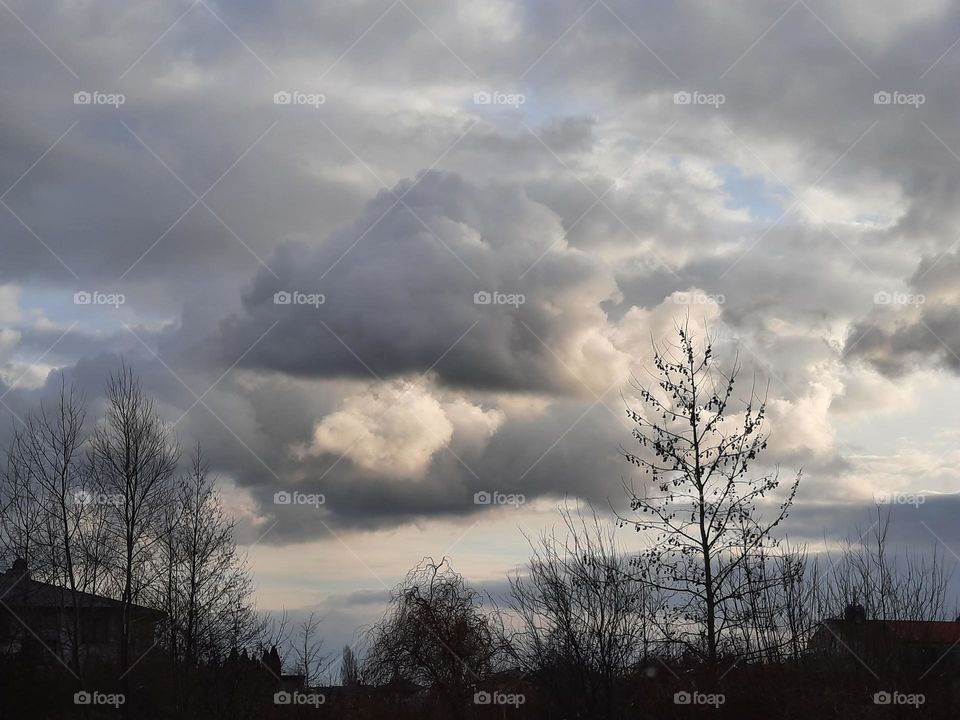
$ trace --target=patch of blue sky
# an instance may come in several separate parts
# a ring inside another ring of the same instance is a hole
[[[714,168],[723,181],[723,189],[728,194],[727,207],[731,209],[746,209],[754,220],[772,222],[778,219],[793,200],[789,190],[781,186],[769,184],[763,177],[755,175],[745,175],[738,167],[731,165],[721,165]]]
[[[77,322],[77,329],[90,333],[102,332],[109,333],[122,329],[122,322],[131,323],[133,319],[132,310],[126,306],[126,297],[115,291],[107,292],[93,288],[80,287],[70,290],[43,285],[27,285],[22,288],[19,299],[22,318],[13,324],[26,327],[36,323],[38,311],[48,320],[64,328]]]

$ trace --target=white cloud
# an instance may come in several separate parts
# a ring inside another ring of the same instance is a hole
[[[835,449],[835,432],[829,412],[834,397],[842,391],[843,385],[838,379],[831,376],[827,367],[819,367],[816,375],[821,379],[808,383],[802,396],[775,397],[769,401],[768,408],[771,434],[769,443],[770,459],[786,459],[796,461],[806,459],[818,460],[827,458]]]
[[[478,451],[506,418],[500,410],[486,410],[460,397],[445,402],[422,383],[401,379],[371,385],[369,392],[345,397],[336,411],[326,416],[316,424],[311,443],[306,447],[295,447],[294,452],[301,456],[329,453],[345,456],[363,469],[391,477],[404,479],[421,477],[438,451],[453,444]]]

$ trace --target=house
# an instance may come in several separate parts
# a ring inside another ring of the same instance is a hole
[[[0,656],[26,656],[36,665],[59,665],[58,659],[69,666],[72,657],[74,634],[74,600],[70,589],[32,579],[25,560],[16,560],[10,569],[0,574]],[[80,633],[78,649],[81,662],[117,662],[120,656],[123,603],[114,599],[88,593],[77,592]],[[163,612],[132,604],[129,608],[131,620],[131,638],[129,653],[132,659],[139,658],[154,645],[157,625],[164,617]]]
[[[829,619],[824,621],[811,637],[808,648],[811,653],[835,656],[853,656],[867,663],[897,662],[901,664],[919,664],[930,666],[936,663],[939,667],[960,666],[960,621],[878,620],[867,620],[859,606],[850,606],[842,619]]]

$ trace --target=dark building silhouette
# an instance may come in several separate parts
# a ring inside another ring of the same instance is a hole
[[[58,664],[57,658],[67,664],[71,661],[74,639],[74,597],[68,588],[33,580],[25,561],[17,559],[9,570],[0,574],[0,656],[21,656],[40,666]],[[119,657],[123,624],[123,603],[117,600],[79,591],[76,596],[80,618],[80,634],[77,644],[80,662],[115,662]],[[129,609],[131,620],[130,655],[135,658],[148,651],[154,644],[157,624],[165,617],[162,612],[133,604]]]
[[[960,622],[954,621],[874,620],[868,620],[859,612],[845,613],[845,619],[830,619],[823,622],[811,638],[809,648],[810,652],[840,657],[845,656],[856,657],[867,663],[937,665],[944,668],[956,668],[960,663]]]

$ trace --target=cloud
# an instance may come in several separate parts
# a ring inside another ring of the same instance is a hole
[[[283,280],[263,270],[244,297],[244,313],[225,322],[221,331],[228,354],[239,355],[270,327],[270,337],[244,356],[244,366],[313,377],[389,377],[412,372],[432,372],[446,384],[471,388],[582,392],[563,365],[568,361],[579,366],[610,350],[607,341],[594,332],[606,320],[599,304],[617,292],[611,276],[590,256],[566,246],[560,222],[549,209],[528,199],[520,187],[506,185],[476,186],[450,173],[426,172],[376,196],[358,221],[319,244],[289,242],[269,262]],[[277,292],[323,294],[323,304],[276,304]]]
[[[895,489],[918,473],[945,487],[952,480],[934,448],[897,445],[903,433],[935,432],[957,391],[960,253],[954,248],[960,209],[956,28],[960,9],[945,0],[782,4],[581,2],[545,0],[456,3],[207,3],[190,9],[173,2],[135,11],[115,0],[18,5],[14,8],[36,36],[14,21],[0,25],[0,194],[0,378],[5,405],[21,416],[56,391],[59,370],[89,393],[92,417],[101,411],[104,376],[125,358],[185,442],[201,439],[249,542],[279,521],[259,546],[275,553],[258,565],[271,597],[311,604],[319,581],[304,578],[297,549],[335,532],[351,543],[380,532],[368,557],[378,573],[415,560],[410,534],[423,532],[418,552],[457,542],[465,517],[493,546],[521,515],[473,504],[476,491],[522,492],[533,506],[571,495],[603,507],[621,502],[629,473],[617,451],[630,433],[620,394],[649,369],[651,339],[668,337],[681,317],[718,333],[718,359],[741,358],[744,380],[769,381],[771,445],[764,462],[807,470],[790,530],[814,539],[859,520],[872,477]],[[81,87],[126,93],[121,108],[75,107],[71,96]],[[72,305],[79,289],[125,293],[120,312]],[[272,502],[278,488],[325,494],[323,508],[281,508]],[[325,551],[345,598],[366,570]],[[321,107],[276,106],[274,92],[294,89],[326,95]],[[478,90],[524,94],[519,107],[476,104]],[[923,93],[923,105],[875,105],[875,92]],[[875,305],[880,292],[925,295],[922,306]],[[723,94],[718,107],[673,102],[680,91]],[[274,304],[276,292],[323,294],[324,303]],[[950,527],[947,501],[925,505],[932,528]],[[522,549],[486,559],[484,578],[519,560]],[[474,293],[497,291],[525,302],[476,304]],[[286,553],[291,584],[268,574],[272,561]],[[441,543],[436,528],[445,522],[457,530]],[[399,550],[380,565],[384,543]]]
[[[324,417],[316,424],[310,445],[296,450],[301,457],[324,453],[343,454],[364,470],[391,477],[404,478],[422,476],[437,451],[450,446],[456,433],[458,444],[469,444],[474,451],[479,450],[504,421],[505,415],[497,410],[485,410],[462,398],[442,403],[424,386],[408,381],[397,380],[368,387],[363,394],[346,397],[336,411]]]
[[[803,397],[773,399],[769,405],[771,432],[769,449],[772,457],[801,463],[805,460],[820,460],[831,455],[835,449],[835,431],[829,416],[829,410],[833,399],[844,387],[839,380],[824,373],[820,382],[811,383]]]
[[[847,359],[864,361],[887,377],[900,377],[912,372],[933,368],[960,374],[960,286],[957,273],[960,268],[960,253],[952,252],[922,258],[908,282],[908,291],[885,291],[884,302],[863,319],[851,326],[844,352]]]

